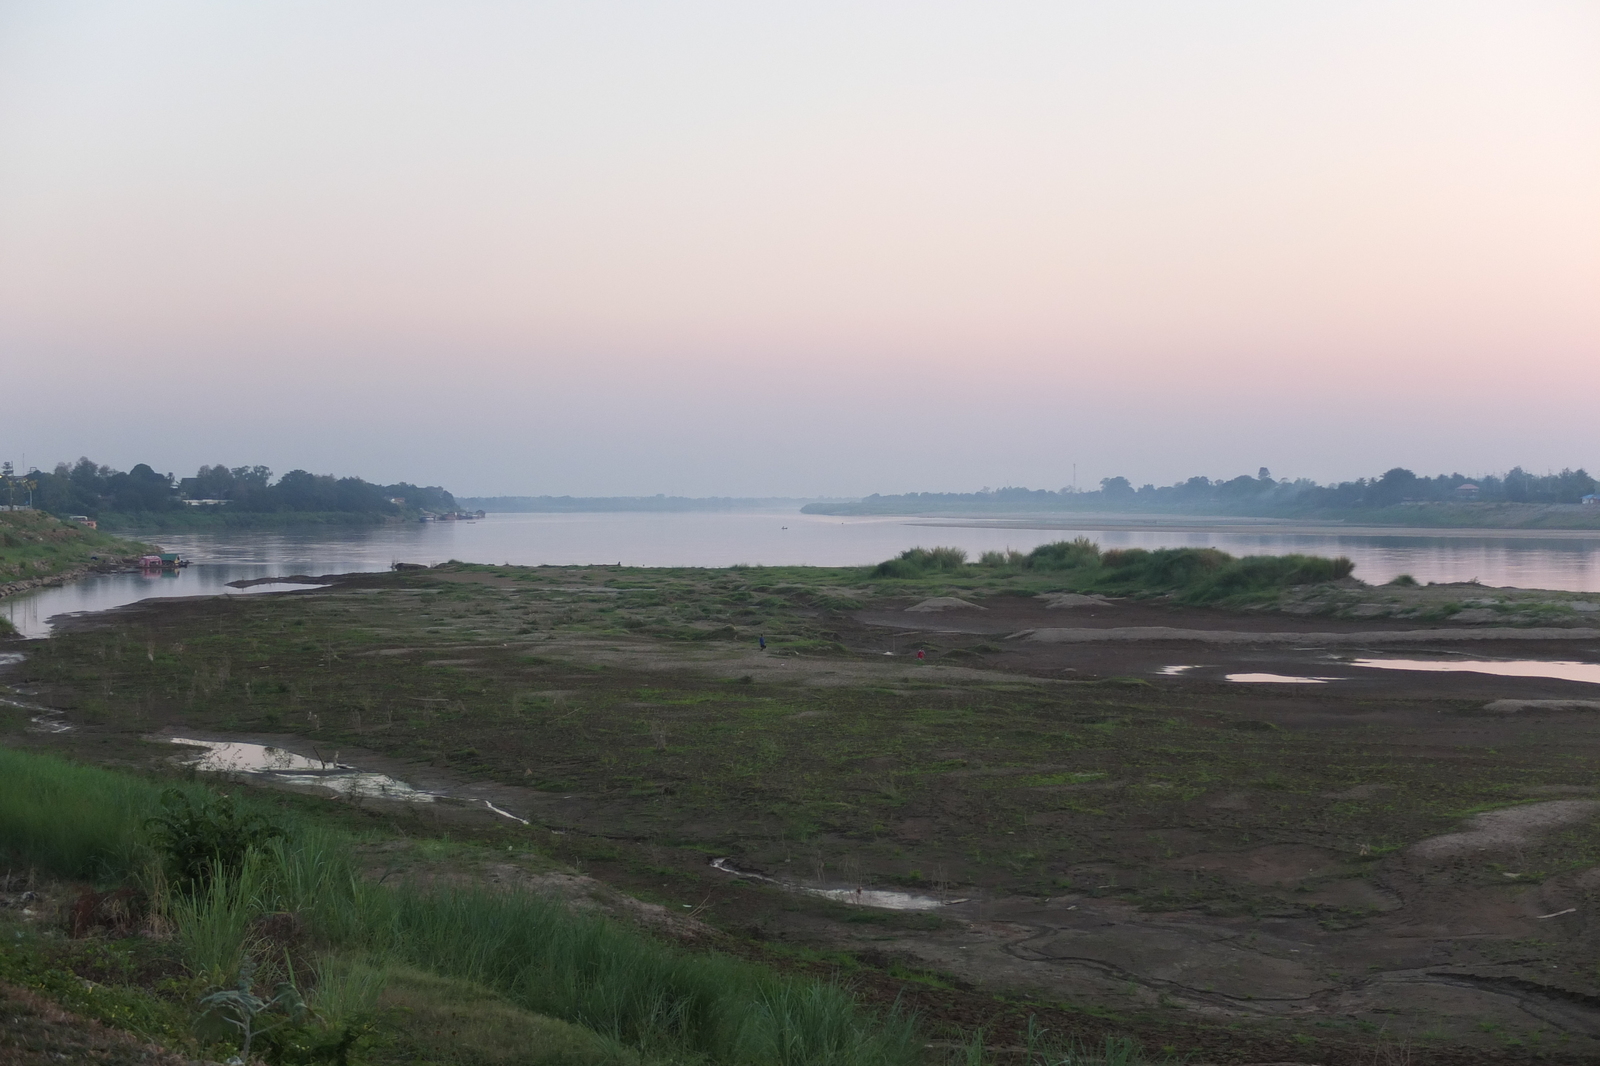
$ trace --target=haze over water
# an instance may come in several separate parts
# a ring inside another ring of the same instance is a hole
[[[1600,467],[1593,428],[1600,369],[1600,6],[1589,0],[1298,4],[1272,0],[1003,0],[997,3],[446,3],[435,0],[347,0],[338,4],[9,0],[0,9],[0,359],[8,404],[0,421],[0,459],[51,466],[79,457],[182,474],[216,462],[441,485],[458,494],[840,496],[1020,485],[1046,489],[1120,474],[1137,484],[1254,473],[1344,481],[1401,466],[1424,473]]]
[[[26,636],[44,636],[54,615],[106,609],[151,596],[240,594],[226,583],[264,577],[386,570],[396,561],[432,564],[447,561],[526,565],[622,564],[643,567],[759,565],[855,566],[876,563],[912,546],[954,545],[966,549],[972,559],[989,550],[1027,550],[1047,542],[1083,535],[1107,547],[1215,546],[1236,555],[1302,553],[1349,556],[1357,563],[1356,576],[1375,584],[1407,572],[1422,582],[1481,581],[1484,585],[1600,592],[1600,536],[1520,537],[1496,531],[1470,536],[1433,536],[1400,530],[1380,537],[1220,530],[1205,532],[1048,529],[950,525],[947,520],[818,516],[791,512],[624,514],[495,514],[479,522],[414,524],[283,533],[156,534],[149,537],[193,560],[188,570],[159,576],[105,575],[0,601],[0,609]]]

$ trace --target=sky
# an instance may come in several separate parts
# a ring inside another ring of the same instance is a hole
[[[45,467],[80,456],[179,474],[219,461],[444,485],[459,494],[834,496],[1023,485],[1052,489],[1121,474],[1138,483],[1256,473],[1344,480],[1403,465],[1425,473],[1600,465],[1600,4],[1551,0],[979,2],[548,2],[0,0],[0,458]]]

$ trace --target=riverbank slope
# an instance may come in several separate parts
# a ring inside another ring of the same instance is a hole
[[[0,598],[41,586],[66,580],[94,570],[113,570],[132,564],[141,555],[157,549],[152,545],[117,537],[77,523],[66,522],[40,511],[0,511]],[[0,635],[6,635],[11,628],[9,622],[0,618]]]

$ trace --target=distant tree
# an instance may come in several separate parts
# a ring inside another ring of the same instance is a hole
[[[136,465],[125,474],[116,474],[108,479],[112,505],[115,510],[129,513],[162,511],[177,505],[174,486],[170,475],[160,475],[145,463]]]
[[[1512,468],[1502,480],[1502,491],[1504,498],[1512,502],[1528,502],[1534,494],[1534,478],[1518,466]]]
[[[1394,505],[1409,499],[1416,499],[1420,494],[1419,478],[1412,471],[1397,467],[1386,472],[1377,481],[1370,483],[1367,494],[1371,505],[1380,507]]]
[[[1215,484],[1214,489],[1219,496],[1231,501],[1236,501],[1251,498],[1260,494],[1262,489],[1261,483],[1256,479],[1248,475],[1241,475],[1228,481]]]
[[[1127,478],[1120,476],[1102,479],[1100,483],[1102,495],[1108,499],[1126,499],[1134,496],[1135,490]]]

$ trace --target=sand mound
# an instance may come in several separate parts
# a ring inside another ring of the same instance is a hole
[[[1583,800],[1561,800],[1524,805],[1481,813],[1470,818],[1467,831],[1438,836],[1421,841],[1409,850],[1414,857],[1441,858],[1459,854],[1513,847],[1551,830],[1588,819],[1600,811],[1600,802]]]
[[[905,609],[909,612],[937,612],[956,609],[968,609],[987,610],[979,605],[954,597],[933,597],[922,601]]]
[[[1046,609],[1073,608],[1087,606],[1111,606],[1110,601],[1102,595],[1096,594],[1058,593],[1041,593],[1036,598],[1045,601]]]

